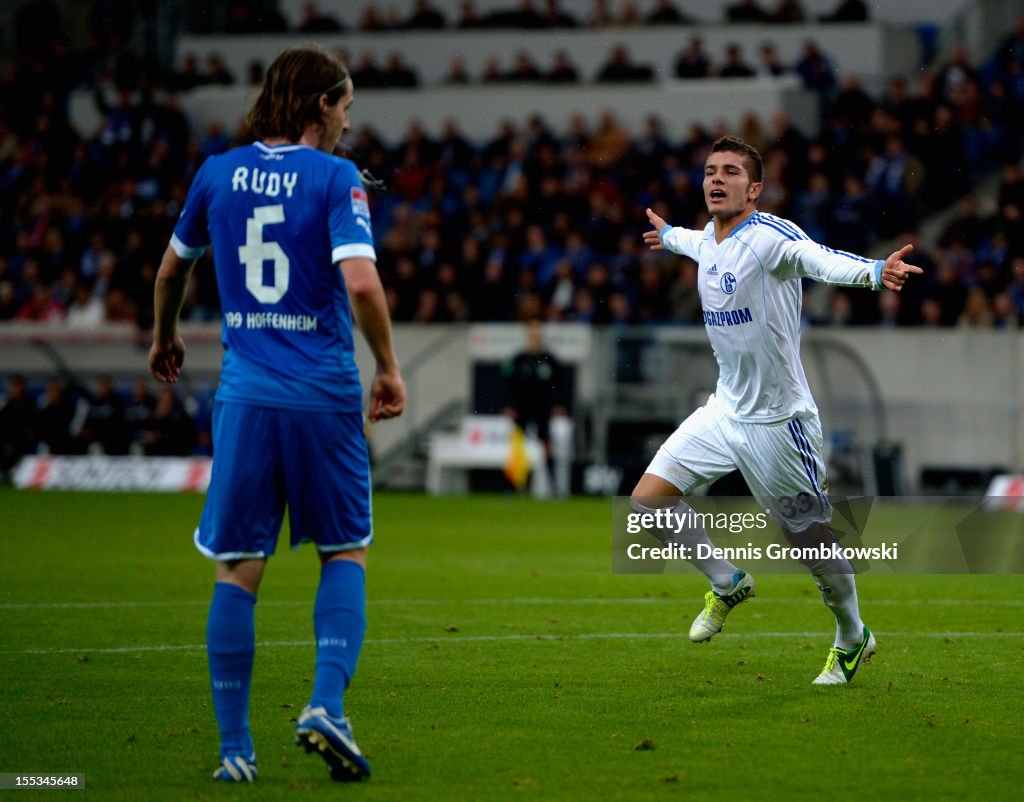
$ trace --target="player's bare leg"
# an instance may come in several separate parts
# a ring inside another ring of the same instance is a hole
[[[242,588],[253,595],[257,595],[267,561],[266,559],[247,559],[243,560],[217,562],[215,574],[216,582],[233,584]]]

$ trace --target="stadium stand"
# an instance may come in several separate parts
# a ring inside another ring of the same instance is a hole
[[[508,321],[533,317],[600,325],[698,322],[693,265],[639,251],[642,211],[649,204],[678,224],[701,224],[700,169],[708,143],[725,130],[739,133],[763,149],[769,183],[762,208],[793,218],[812,236],[848,250],[874,252],[887,237],[913,238],[928,278],[903,296],[840,293],[808,286],[806,325],[1019,327],[1024,319],[1024,263],[1020,121],[1014,111],[1024,97],[1024,20],[1004,27],[1004,38],[979,57],[950,45],[928,64],[916,24],[941,25],[957,4],[929,4],[930,18],[908,20],[905,3],[874,3],[869,23],[756,26],[725,22],[725,4],[668,4],[695,18],[697,25],[610,26],[582,14],[576,28],[522,32],[457,28],[460,3],[422,4],[416,25],[385,21],[364,33],[369,18],[387,16],[378,5],[356,2],[337,12],[339,31],[321,35],[347,49],[355,69],[366,51],[389,70],[412,70],[420,88],[356,86],[365,119],[396,120],[383,131],[359,125],[347,144],[350,156],[385,180],[390,189],[374,197],[374,226],[393,315],[398,322]],[[145,23],[136,13],[113,27],[98,2],[72,47],[57,4],[31,0],[8,16],[14,55],[0,83],[0,321],[37,322],[87,330],[101,322],[127,321],[144,331],[151,325],[152,277],[189,182],[202,160],[231,146],[260,57],[293,40],[289,30],[324,11],[285,2],[276,16],[258,4],[204,4],[219,21],[193,14],[193,21],[221,33],[183,35],[162,66],[159,47],[144,51]],[[764,44],[784,72],[773,78],[683,80],[675,77],[676,61],[698,34],[715,73],[732,42],[757,70]],[[592,83],[601,65],[619,43],[652,69],[653,82],[637,88]],[[210,270],[199,270],[185,310],[191,321],[217,321],[220,309]],[[442,86],[451,60],[436,56],[437,37],[457,38],[467,85]],[[583,83],[563,88],[524,78],[545,71],[559,51]],[[519,80],[478,85],[486,53],[496,57],[501,72],[518,62]],[[266,11],[274,31],[255,36],[238,16],[241,5]],[[805,2],[808,19],[834,12],[838,4]],[[401,21],[413,18],[412,2],[391,4]],[[566,13],[567,6],[537,4],[538,13]],[[484,16],[511,4],[477,2]],[[75,404],[95,391],[71,387]],[[34,399],[47,393],[38,383],[27,389]],[[202,449],[202,402],[195,441]],[[430,5],[444,18],[439,32]],[[624,3],[604,4],[618,15]]]

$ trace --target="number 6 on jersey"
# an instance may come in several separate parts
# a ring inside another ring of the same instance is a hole
[[[251,218],[246,221],[246,243],[238,248],[239,259],[246,269],[246,288],[261,303],[271,304],[279,301],[288,290],[290,261],[278,243],[263,241],[263,226],[285,221],[284,206],[279,204],[256,208]],[[272,287],[264,285],[263,262],[272,260],[274,264]]]

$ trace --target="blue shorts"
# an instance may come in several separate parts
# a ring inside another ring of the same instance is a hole
[[[367,547],[372,541],[371,497],[368,454],[361,412],[343,413],[301,411],[216,402],[213,414],[214,459],[207,500],[194,538],[197,548],[208,558],[220,561],[267,557],[274,553],[286,503],[288,507],[292,548],[311,541],[322,553]]]

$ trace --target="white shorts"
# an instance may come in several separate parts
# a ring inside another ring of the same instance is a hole
[[[827,484],[825,463],[822,458],[822,433],[818,415],[802,414],[780,423],[760,424],[739,422],[725,414],[713,396],[707,404],[691,414],[659,449],[646,471],[671,483],[685,495],[701,485],[715,480],[737,469],[742,473],[756,501],[781,525],[793,532],[802,531],[815,522],[831,522],[832,508],[826,496]]]

